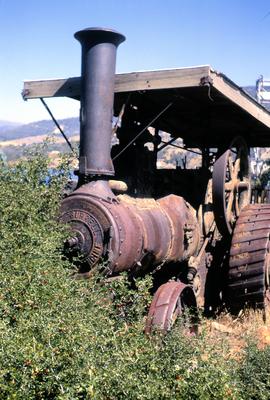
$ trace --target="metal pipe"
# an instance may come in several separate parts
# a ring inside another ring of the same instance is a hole
[[[110,155],[111,149],[112,115],[114,96],[114,80],[115,74],[116,52],[118,45],[125,40],[124,36],[116,31],[100,28],[89,28],[76,32],[74,36],[82,44],[82,63],[80,129],[80,142],[79,175],[85,180],[92,180],[100,176],[109,176],[114,175],[114,169]]]

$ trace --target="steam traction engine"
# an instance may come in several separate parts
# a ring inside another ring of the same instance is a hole
[[[268,145],[270,129],[270,114],[254,100],[222,74],[213,71],[209,66],[115,75],[116,48],[125,38],[114,30],[91,28],[76,32],[75,37],[82,45],[82,77],[43,82],[25,82],[24,98],[67,96],[81,100],[79,178],[77,189],[64,199],[61,206],[61,221],[70,224],[71,234],[65,246],[70,257],[80,255],[79,273],[86,277],[103,259],[107,276],[115,276],[126,270],[131,277],[153,272],[155,291],[146,326],[148,332],[157,325],[164,330],[169,330],[178,314],[188,307],[195,309],[199,306],[210,312],[223,302],[234,312],[247,305],[264,308],[268,297],[269,279],[269,254],[270,204],[250,204],[249,147]],[[170,148],[177,149],[173,156],[178,156],[177,165],[165,165],[159,154]],[[110,149],[113,135],[116,144]]]

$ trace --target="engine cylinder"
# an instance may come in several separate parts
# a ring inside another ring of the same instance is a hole
[[[170,195],[157,201],[153,199],[135,199],[125,195],[115,196],[103,181],[95,181],[82,186],[63,201],[61,211],[62,221],[70,224],[72,247],[69,243],[70,251],[78,252],[82,255],[81,264],[83,271],[88,271],[92,268],[102,259],[106,260],[110,273],[117,273],[125,270],[144,269],[151,263],[152,267],[168,262],[178,262],[188,258],[195,253],[199,242],[199,229],[189,205],[180,196]],[[188,228],[189,238],[185,235]],[[192,235],[190,235],[190,226],[192,226]]]

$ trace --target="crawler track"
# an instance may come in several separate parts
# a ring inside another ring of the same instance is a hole
[[[269,240],[270,232],[270,204],[253,204],[245,207],[242,211],[237,221],[233,234],[230,255],[228,280],[227,303],[232,312],[236,312],[247,306],[255,308],[264,308],[269,299],[269,258],[270,244]]]

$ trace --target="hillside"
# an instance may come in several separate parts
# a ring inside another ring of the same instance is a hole
[[[19,123],[4,120],[0,120],[0,137],[2,136],[2,132],[4,135],[5,133],[6,132],[13,129],[17,128],[22,125]]]
[[[8,140],[19,139],[27,137],[31,137],[43,135],[49,135],[55,132],[56,126],[52,120],[43,120],[23,125],[13,124],[9,122],[2,125],[0,120],[0,141],[4,141]],[[68,137],[79,133],[79,118],[67,118],[58,120],[58,122]]]
[[[7,123],[0,125],[0,156],[7,161],[13,161],[22,157],[30,145],[41,143],[48,138],[52,139],[52,142],[49,147],[49,151],[54,151],[65,152],[69,150],[63,137],[52,120],[44,120],[22,125]],[[78,142],[79,138],[79,118],[68,118],[59,120],[58,122],[68,138],[72,141]]]

